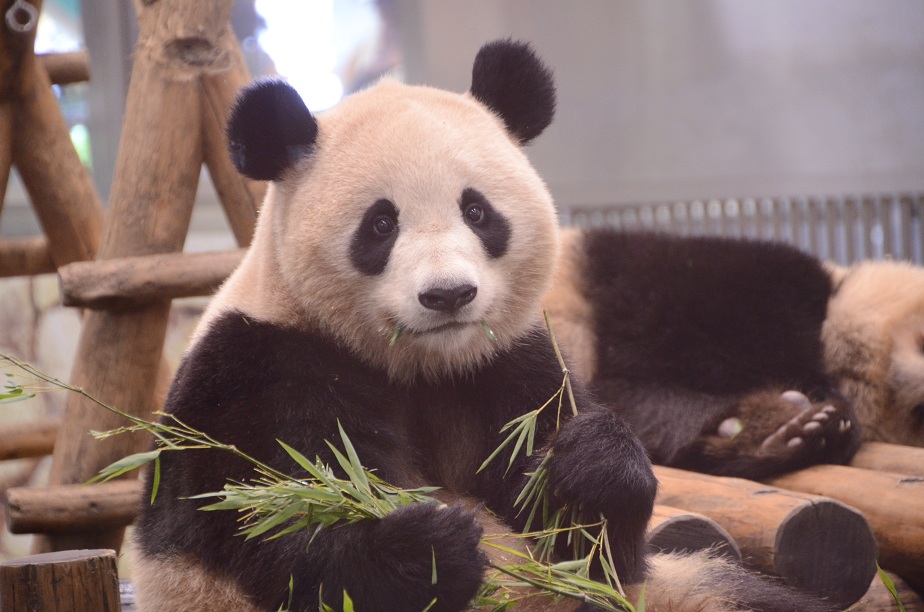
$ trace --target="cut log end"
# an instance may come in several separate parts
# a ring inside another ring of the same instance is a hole
[[[778,531],[774,558],[777,571],[790,585],[816,594],[841,604],[850,605],[864,594],[870,577],[876,573],[875,561],[877,553],[876,542],[863,516],[841,503],[833,500],[817,500],[811,504],[798,507],[784,520],[782,528]]]

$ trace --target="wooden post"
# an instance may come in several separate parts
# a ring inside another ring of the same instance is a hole
[[[181,0],[136,1],[140,29],[112,193],[99,259],[181,251],[185,240],[203,157],[200,75],[209,74],[217,78],[234,64],[224,39],[234,38],[228,24],[232,0],[189,2]],[[160,364],[170,302],[165,299],[124,311],[89,311],[85,316],[71,380],[92,395],[129,413],[148,418],[154,408],[157,374]],[[92,440],[88,431],[114,428],[126,424],[118,417],[104,411],[79,395],[70,395],[67,402],[62,432],[56,444],[49,484],[73,484],[83,482],[113,461],[147,448],[150,439],[142,435],[121,435],[102,441]],[[49,535],[46,545],[55,550],[92,546],[119,549],[122,527],[92,533]]]
[[[880,565],[902,576],[912,588],[924,591],[924,477],[873,471],[837,465],[819,465],[771,479],[773,485],[819,495],[828,495],[862,511],[872,528],[880,547]]]
[[[94,258],[99,244],[103,218],[103,210],[91,178],[72,145],[67,127],[51,89],[51,83],[42,64],[33,60],[30,64],[32,73],[31,90],[14,108],[14,121],[17,126],[12,135],[12,156],[49,244],[52,258],[57,266]]]
[[[924,476],[924,448],[915,447],[879,442],[863,442],[849,464],[853,467],[902,474],[910,476]]]
[[[229,155],[227,137],[225,129],[230,115],[232,103],[240,89],[249,83],[250,78],[236,42],[232,41],[226,50],[235,59],[228,71],[218,76],[204,75],[202,79],[203,93],[202,101],[203,131],[203,148],[204,160],[228,220],[239,246],[249,246],[255,229],[256,217],[266,191],[266,182],[248,180],[234,168]]]
[[[737,562],[741,560],[740,549],[730,534],[714,520],[700,514],[663,505],[656,505],[648,527],[646,536],[650,549],[657,552],[689,552],[710,549],[721,556],[725,556]]]
[[[660,483],[657,502],[703,514],[721,524],[739,545],[744,563],[762,572],[782,577],[786,583],[845,606],[854,602],[864,594],[876,570],[876,542],[864,517],[858,512],[837,501],[759,484],[744,479],[719,477],[656,466],[655,473]]]
[[[114,550],[76,550],[35,555],[0,564],[0,609],[12,612],[120,612],[119,585],[116,564],[116,556]]]

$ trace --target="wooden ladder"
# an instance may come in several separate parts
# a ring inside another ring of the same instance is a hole
[[[86,173],[66,138],[67,132],[39,63],[32,58],[32,38],[5,37],[3,46],[18,49],[20,72],[29,71],[30,95],[54,110],[61,152],[37,143],[35,135],[51,129],[44,115],[27,125],[8,116],[24,105],[21,94],[12,105],[1,107],[0,130],[13,130],[12,160],[16,162],[45,231],[51,261],[42,255],[40,240],[20,241],[0,247],[0,259],[11,261],[4,253],[18,253],[22,263],[9,273],[29,275],[58,269],[64,304],[85,308],[70,383],[106,403],[138,417],[147,418],[160,407],[170,376],[162,355],[172,297],[209,294],[235,266],[241,252],[182,254],[202,166],[206,165],[239,246],[249,245],[266,184],[247,180],[236,172],[227,153],[225,126],[236,91],[251,81],[229,22],[233,0],[135,0],[139,31],[109,206],[105,216]],[[102,468],[127,455],[147,450],[151,439],[139,433],[94,440],[88,432],[118,428],[128,423],[77,394],[69,394],[54,446],[48,486],[37,490],[9,490],[8,501],[35,494],[46,500],[71,499],[56,521],[24,519],[17,529],[41,534],[36,541],[37,552],[83,549],[120,549],[125,522],[99,512],[98,501],[119,490],[126,501],[137,500],[137,483],[127,482],[80,487]],[[84,176],[82,189],[62,189],[61,169],[66,147],[74,169],[66,174]],[[23,434],[38,449],[48,437],[47,423]],[[18,135],[35,149],[30,159],[17,152]],[[55,174],[53,178],[30,178],[24,167]],[[44,502],[35,508],[45,517],[49,508]],[[0,0],[5,11],[16,0]],[[0,149],[0,169],[7,154]],[[0,178],[5,189],[7,171]],[[38,9],[41,1],[29,0]]]

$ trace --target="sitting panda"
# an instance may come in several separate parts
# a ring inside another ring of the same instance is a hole
[[[830,267],[835,286],[822,331],[826,369],[838,385],[841,392],[853,402],[861,428],[863,440],[879,441],[924,447],[924,270],[907,262],[889,261],[871,261],[857,264],[849,268]]]
[[[618,231],[618,229],[564,230],[561,255],[552,285],[542,301],[550,311],[554,333],[573,358],[573,368],[587,381],[599,400],[614,409],[640,438],[653,462],[691,470],[756,479],[818,463],[845,463],[859,446],[860,434],[852,407],[826,369],[822,333],[833,288],[832,278],[820,261],[785,244],[714,237],[683,237],[661,233]]]
[[[521,149],[551,122],[556,98],[550,73],[527,45],[503,40],[483,46],[474,62],[471,91],[463,95],[386,80],[350,97],[322,116],[312,116],[292,88],[275,80],[246,89],[233,111],[229,127],[232,158],[244,175],[271,181],[250,250],[208,307],[172,384],[164,409],[182,421],[287,473],[303,474],[276,440],[336,466],[326,441],[339,442],[339,421],[365,465],[387,482],[402,487],[438,485],[445,501],[405,506],[383,518],[294,533],[272,540],[240,538],[236,513],[197,511],[204,502],[189,497],[254,477],[251,465],[209,449],[162,453],[157,499],[144,503],[136,525],[133,576],[140,610],[275,610],[291,599],[291,610],[317,609],[320,596],[337,610],[346,591],[359,611],[466,609],[485,575],[487,557],[479,542],[491,516],[500,533],[525,527],[513,503],[530,473],[550,448],[549,483],[553,506],[569,504],[590,517],[606,516],[615,567],[624,584],[646,585],[647,610],[825,610],[828,605],[759,580],[719,560],[648,555],[644,538],[657,486],[645,449],[620,415],[595,403],[576,380],[574,387],[579,413],[571,417],[546,410],[539,418],[535,454],[477,469],[503,439],[502,425],[544,403],[561,386],[562,372],[540,315],[540,299],[552,277],[559,250],[556,213],[550,194]],[[144,499],[150,501],[151,476]]]

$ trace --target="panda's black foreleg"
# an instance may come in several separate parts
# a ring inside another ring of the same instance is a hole
[[[581,412],[563,425],[552,441],[548,484],[556,500],[577,507],[589,523],[596,522],[601,514],[607,520],[609,543],[618,576],[623,583],[636,583],[644,580],[646,572],[645,553],[645,531],[652,512],[657,486],[649,461],[641,444],[619,417],[612,412],[595,407]]]
[[[378,520],[370,520],[322,531],[307,548],[309,563],[319,568],[324,603],[336,609],[343,609],[343,592],[347,593],[357,610],[377,612],[434,610],[443,611],[463,611],[476,593],[484,577],[486,558],[479,548],[482,530],[474,511],[457,506],[446,506],[435,502],[405,506]],[[317,594],[308,594],[293,609],[317,609]]]

